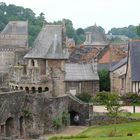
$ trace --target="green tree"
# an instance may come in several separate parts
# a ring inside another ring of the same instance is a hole
[[[100,70],[98,71],[100,82],[100,91],[110,91],[110,80],[109,71],[105,69]]]
[[[137,27],[136,25],[136,32],[140,39],[140,23]]]
[[[130,25],[128,27],[116,28],[112,28],[108,33],[108,34],[117,35],[124,35],[128,37],[134,39],[132,38],[137,38],[138,36],[137,35],[136,26]]]

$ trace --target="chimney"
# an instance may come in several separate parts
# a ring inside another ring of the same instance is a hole
[[[12,33],[15,33],[16,32],[16,28],[17,26],[16,22],[13,22],[12,25]]]
[[[89,44],[91,44],[92,39],[91,38],[92,33],[90,32],[86,32],[86,41],[85,42]]]

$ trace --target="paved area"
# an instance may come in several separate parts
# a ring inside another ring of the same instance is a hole
[[[106,108],[103,106],[93,106],[93,111],[96,112],[102,113],[103,112],[107,112]],[[133,106],[123,106],[122,109],[128,112],[131,112],[132,114],[133,110]],[[140,113],[140,106],[136,106],[135,111],[138,113]]]

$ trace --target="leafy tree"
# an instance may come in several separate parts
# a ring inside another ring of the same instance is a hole
[[[0,31],[4,30],[3,29],[9,21],[21,20],[23,21],[28,20],[29,28],[29,46],[32,46],[32,44],[36,37],[42,27],[43,24],[46,23],[47,23],[45,19],[45,17],[43,13],[39,13],[41,14],[38,16],[36,16],[34,12],[30,9],[28,8],[24,8],[20,6],[17,6],[13,4],[6,5],[5,3],[1,2],[0,5]]]
[[[78,28],[76,31],[76,33],[78,36],[83,35],[85,34],[84,30],[82,28]]]
[[[98,71],[100,82],[100,91],[110,91],[110,80],[109,71],[105,69],[100,70]]]
[[[136,25],[136,32],[139,37],[140,37],[140,23],[137,27]]]
[[[108,33],[108,34],[117,35],[124,35],[130,38],[137,38],[138,36],[137,37],[136,27],[132,25],[127,26],[129,27],[117,28],[112,28]]]

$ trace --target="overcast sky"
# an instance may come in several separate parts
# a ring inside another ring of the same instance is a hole
[[[84,28],[88,26],[94,25],[96,21],[96,24],[102,26],[107,31],[113,27],[122,27],[130,25],[138,25],[140,22],[140,0],[0,0],[1,2],[5,2],[7,4],[13,4],[27,8],[31,8],[37,15],[42,12],[45,14],[46,19],[48,22],[56,20],[60,20],[64,18],[69,19],[73,22],[74,27],[77,28],[81,27]]]

